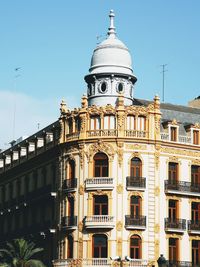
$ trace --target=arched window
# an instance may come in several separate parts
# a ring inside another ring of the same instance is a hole
[[[70,160],[68,163],[68,171],[66,179],[67,177],[67,179],[71,179],[75,178],[75,164],[74,160]]]
[[[74,217],[74,198],[72,197],[68,197],[68,216],[73,217]]]
[[[130,239],[130,257],[134,259],[141,259],[142,254],[141,243],[141,239],[140,237],[136,235],[132,235]]]
[[[72,259],[73,257],[73,238],[70,234],[67,238],[67,258],[68,258]]]
[[[131,217],[138,218],[140,216],[141,210],[141,198],[138,196],[131,196],[130,201],[130,213]]]
[[[102,234],[97,234],[93,235],[93,243],[92,241],[93,247],[93,258],[107,258],[107,253],[108,255],[107,250],[108,250],[107,245],[108,241],[107,243],[107,236]]]
[[[142,163],[140,159],[136,157],[135,157],[131,159],[130,175],[132,177],[142,177]]]
[[[107,155],[103,153],[97,153],[96,155],[95,153],[94,160],[94,177],[108,177],[109,170],[108,159]]]

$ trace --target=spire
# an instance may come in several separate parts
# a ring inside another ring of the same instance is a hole
[[[109,32],[108,30],[108,36],[111,37],[115,37],[116,35],[116,33],[114,25],[114,19],[115,15],[113,10],[110,10],[109,16],[110,18],[110,27],[108,28]]]

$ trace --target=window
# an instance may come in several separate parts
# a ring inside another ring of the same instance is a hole
[[[168,213],[170,221],[172,222],[177,219],[177,213],[178,201],[174,200],[169,200],[169,204]]]
[[[105,93],[106,92],[108,87],[107,82],[103,81],[99,86],[99,92],[101,93]]]
[[[192,262],[193,266],[195,264],[199,266],[200,262],[200,240],[192,240]]]
[[[171,183],[176,183],[178,179],[178,164],[176,163],[170,162],[169,165],[168,176],[169,176],[168,178]]]
[[[193,130],[193,144],[198,145],[199,145],[199,131],[197,130]]]
[[[100,116],[93,116],[92,118],[91,116],[90,123],[90,130],[99,130],[101,127],[101,123]]]
[[[135,116],[129,115],[127,117],[127,130],[135,130]]]
[[[74,217],[74,198],[72,197],[68,197],[68,216],[73,217]]]
[[[71,235],[67,237],[67,258],[68,258],[72,259],[73,257],[73,238]]]
[[[108,215],[108,197],[106,195],[103,195],[99,196],[95,196],[93,197],[94,209],[94,215]]]
[[[170,140],[173,141],[177,141],[177,127],[170,127]]]
[[[97,153],[94,157],[94,176],[97,177],[108,177],[109,168],[108,165],[108,158],[106,154],[102,153]]]
[[[104,118],[104,129],[115,129],[115,116],[111,115],[106,115]]]
[[[135,157],[131,159],[130,175],[132,177],[141,177],[142,175],[142,163],[140,159],[136,157]]]
[[[175,238],[169,238],[169,260],[172,261],[178,261],[178,244],[179,240]]]
[[[142,116],[138,116],[138,118],[137,129],[141,131],[146,131],[146,118]]]
[[[130,203],[130,213],[131,217],[136,217],[136,218],[140,216],[140,210],[141,202],[141,198],[137,196],[131,196]]]
[[[70,160],[68,163],[68,170],[66,179],[71,179],[75,178],[75,164],[74,160]]]
[[[199,185],[200,183],[200,166],[194,165],[192,165],[191,168],[191,181],[192,185]]]
[[[93,258],[107,258],[107,236],[102,234],[97,234],[93,235]]]
[[[75,132],[79,132],[80,130],[80,121],[78,117],[76,118],[75,119]]]
[[[200,203],[194,202],[193,201],[191,205],[192,205],[191,209],[192,207],[191,212],[192,210],[191,218],[194,223],[198,223],[198,222],[200,219]]]
[[[130,257],[134,259],[141,259],[141,238],[139,236],[135,235],[133,235],[132,237],[131,235],[130,242]]]
[[[119,93],[123,93],[124,89],[124,85],[121,81],[120,83],[117,83],[116,87],[117,89],[118,94]]]
[[[73,132],[73,122],[71,118],[68,120],[68,127],[69,131],[68,129],[69,134],[72,134]]]

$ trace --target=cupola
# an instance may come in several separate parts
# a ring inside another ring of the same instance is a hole
[[[110,26],[108,29],[107,38],[103,41],[95,48],[92,56],[89,74],[85,76],[85,80],[88,86],[88,103],[90,107],[92,105],[103,106],[107,104],[112,104],[114,107],[117,103],[118,96],[124,94],[124,105],[131,105],[133,102],[133,86],[137,79],[133,73],[131,56],[129,51],[125,44],[117,38],[114,23],[114,19],[115,15],[112,9],[109,14],[110,20]]]

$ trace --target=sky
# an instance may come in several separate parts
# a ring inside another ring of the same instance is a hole
[[[132,56],[134,73],[138,80],[136,84],[134,97],[152,100],[155,94],[159,94],[162,100],[162,65],[167,64],[165,68],[165,102],[184,105],[189,101],[200,95],[199,75],[200,67],[200,0],[83,0],[0,0],[0,126],[0,150],[9,147],[9,142],[22,136],[28,136],[58,119],[59,115],[59,105],[62,99],[66,99],[67,105],[71,108],[80,106],[81,97],[86,91],[86,85],[83,78],[88,72],[93,51],[99,40],[105,39],[109,23],[109,12],[112,8],[115,13],[115,25],[118,38],[128,46]]]

